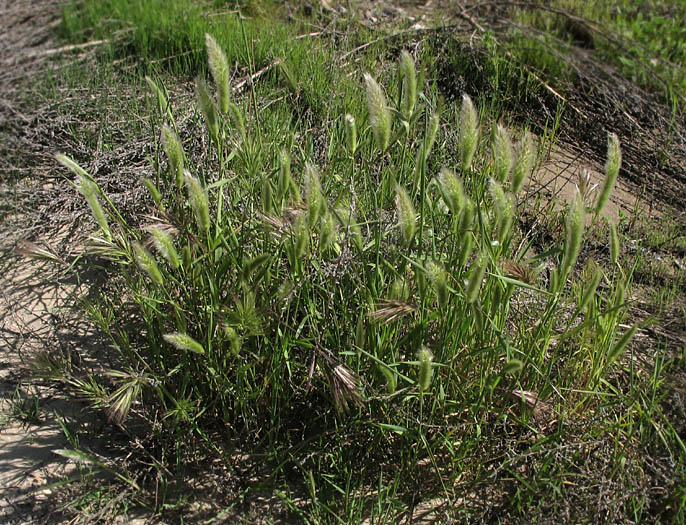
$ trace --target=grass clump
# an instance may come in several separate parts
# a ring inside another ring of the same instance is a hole
[[[80,166],[65,157],[60,161],[77,174],[100,231],[96,236],[99,254],[109,260],[123,292],[91,310],[91,318],[111,339],[117,371],[87,380],[102,385],[97,401],[126,426],[135,408],[157,439],[187,440],[189,431],[229,458],[228,442],[240,442],[245,452],[267,456],[276,476],[290,463],[311,493],[307,517],[383,516],[368,488],[376,486],[389,495],[416,492],[423,498],[437,493],[448,501],[457,501],[460,478],[478,471],[478,453],[483,444],[482,428],[492,425],[535,426],[543,408],[558,425],[598,409],[635,328],[621,329],[630,279],[616,260],[616,274],[597,272],[579,298],[575,267],[583,241],[585,205],[579,195],[567,208],[566,239],[539,255],[517,229],[519,193],[535,163],[535,140],[528,134],[514,147],[505,128],[497,127],[490,145],[479,144],[482,125],[472,99],[465,95],[459,109],[458,146],[451,155],[442,146],[440,111],[428,91],[420,94],[411,56],[400,54],[398,105],[388,101],[380,84],[364,75],[368,114],[340,114],[331,136],[327,164],[318,166],[302,146],[260,127],[238,104],[232,114],[225,96],[224,49],[208,36],[213,86],[198,78],[197,98],[210,145],[208,170],[184,153],[172,113],[160,106],[166,165],[158,166],[159,180],[146,182],[156,206],[151,223],[137,229],[129,225]],[[619,168],[619,145],[615,136],[610,142],[609,173]],[[426,487],[405,485],[430,464]],[[394,465],[393,474],[369,468],[369,464]],[[434,147],[447,166],[435,165],[431,153]],[[540,268],[546,264],[554,269],[545,283]],[[154,411],[164,415],[152,425]]]

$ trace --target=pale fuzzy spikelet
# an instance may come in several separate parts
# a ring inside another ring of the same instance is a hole
[[[134,255],[136,262],[140,269],[144,271],[150,278],[153,282],[159,286],[163,286],[163,277],[152,255],[138,243],[134,242],[132,246],[134,251]]]
[[[465,196],[462,182],[453,171],[443,168],[438,179],[438,187],[444,201],[451,212],[456,217],[460,217],[465,204]]]
[[[326,212],[326,202],[323,196],[319,173],[315,166],[306,161],[304,173],[304,181],[308,220],[309,226],[312,228],[322,214]]]
[[[179,257],[171,237],[166,231],[158,227],[151,227],[147,229],[150,232],[154,246],[158,253],[169,263],[172,268],[176,269],[179,267],[180,263]]]
[[[511,199],[506,196],[502,187],[495,179],[491,178],[489,182],[489,189],[495,205],[498,231],[498,238],[500,243],[502,244],[509,232],[511,226],[514,209],[514,204]]]
[[[78,190],[83,195],[91,209],[94,218],[108,241],[112,238],[107,219],[104,211],[98,199],[99,189],[96,183],[91,180],[88,176],[79,175],[79,181]]]
[[[173,176],[177,186],[180,188],[183,184],[184,160],[184,152],[179,138],[175,132],[168,126],[164,125],[161,132],[161,140],[167,159],[169,169]]]
[[[212,139],[217,142],[219,133],[218,117],[215,105],[209,93],[206,81],[201,77],[196,77],[196,95],[198,104],[205,120],[205,122]]]
[[[331,246],[334,240],[335,226],[335,222],[333,217],[330,213],[326,213],[321,219],[320,228],[320,248],[321,252],[326,252]]]
[[[479,129],[478,115],[469,96],[464,94],[460,113],[458,137],[458,144],[462,171],[467,171],[471,166],[473,157],[478,143]]]
[[[229,72],[229,68],[227,59],[221,47],[211,35],[205,33],[205,39],[208,58],[208,65],[217,90],[220,111],[224,114],[228,113],[230,97]]]
[[[428,122],[426,134],[424,140],[422,151],[423,159],[423,163],[425,163],[434,144],[437,134],[439,128],[440,120],[438,114],[434,113],[430,118]]]
[[[488,263],[488,259],[484,253],[481,253],[476,259],[473,264],[465,293],[467,303],[470,304],[474,303],[478,299],[479,292]]]
[[[511,171],[513,163],[513,152],[512,145],[509,134],[503,126],[498,125],[495,131],[493,144],[494,168],[495,179],[501,183],[507,179]]]
[[[466,197],[462,214],[460,220],[459,228],[461,233],[464,234],[470,231],[472,228],[476,214],[476,206],[472,200]]]
[[[370,124],[377,146],[381,151],[385,151],[389,144],[391,132],[391,114],[388,107],[386,98],[382,88],[374,79],[371,75],[365,73],[364,77],[366,88],[366,99],[369,116]]]
[[[223,327],[224,334],[228,340],[230,353],[235,356],[239,355],[242,345],[243,341],[241,336],[236,332],[234,328],[230,326],[225,324]]]
[[[562,286],[566,278],[569,274],[580,252],[583,236],[585,216],[585,208],[581,196],[577,190],[574,201],[571,205],[567,214],[566,221],[566,238],[563,258],[561,262],[559,272],[560,280],[558,285]]]
[[[396,391],[397,387],[397,374],[391,369],[385,365],[379,365],[379,369],[383,376],[386,381],[386,393],[390,395]]]
[[[296,217],[293,226],[294,257],[298,260],[303,258],[309,245],[310,231],[307,222],[303,216],[300,215]]]
[[[436,292],[439,305],[441,309],[445,309],[448,303],[449,293],[447,283],[447,278],[445,270],[441,265],[431,260],[428,260],[425,266],[426,274],[428,280]]]
[[[425,392],[430,388],[433,372],[433,354],[426,346],[422,346],[418,352],[417,358],[419,363],[418,385],[421,392]]]
[[[261,181],[261,204],[262,210],[265,214],[269,214],[272,210],[272,206],[273,194],[271,182],[267,176]]]
[[[162,203],[162,197],[160,192],[154,182],[148,178],[144,178],[142,181],[143,185],[147,188],[154,202],[157,207],[163,208]]]
[[[615,133],[611,133],[608,138],[608,156],[605,167],[605,180],[596,204],[595,213],[600,214],[607,203],[614,188],[621,164],[621,151],[618,137]]]
[[[357,132],[356,123],[354,118],[351,114],[346,114],[344,120],[345,125],[345,129],[346,147],[350,155],[355,155],[357,148]]]
[[[184,350],[199,354],[204,354],[205,350],[202,345],[186,334],[182,333],[171,333],[163,335],[163,339],[168,343],[180,350]]]
[[[400,278],[395,279],[391,285],[389,291],[389,295],[391,299],[402,301],[407,301],[409,297],[409,288],[407,283],[405,279],[398,277]]]
[[[407,120],[411,119],[417,100],[417,84],[415,64],[410,54],[406,51],[402,51],[399,60],[399,70],[402,81],[402,97],[401,108],[404,116]]]
[[[232,121],[238,132],[242,140],[245,141],[247,137],[247,132],[244,115],[242,111],[237,104],[231,102],[228,106],[229,112],[231,116]]]
[[[190,205],[194,212],[199,231],[205,233],[209,232],[210,225],[209,208],[209,203],[206,190],[197,178],[192,175],[186,170],[184,176],[186,186],[188,193]]]
[[[404,241],[406,245],[410,244],[414,236],[416,228],[416,213],[414,207],[410,198],[406,191],[399,185],[396,185],[396,208],[400,230]]]
[[[82,167],[77,164],[74,160],[67,156],[61,154],[56,157],[59,163],[66,167],[77,175],[79,183],[77,186],[78,191],[83,195],[92,211],[93,216],[103,232],[107,240],[111,240],[111,234],[105,213],[99,201],[100,190],[98,186]]]
[[[533,169],[536,159],[536,148],[533,135],[528,130],[520,141],[517,148],[516,159],[511,174],[511,191],[515,193],[519,192],[527,178],[529,177]]]
[[[161,88],[148,76],[146,76],[145,79],[150,88],[152,89],[156,96],[159,111],[161,116],[163,116],[168,113],[168,102],[167,98]]]

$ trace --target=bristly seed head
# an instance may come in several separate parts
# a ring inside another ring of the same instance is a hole
[[[180,188],[183,184],[184,160],[184,154],[180,139],[174,131],[168,125],[163,125],[161,133],[161,141],[167,158],[169,170],[172,174],[176,184]]]
[[[213,141],[218,141],[219,131],[218,118],[215,105],[209,93],[206,80],[199,76],[196,79],[196,95],[198,104],[205,120],[206,125]]]
[[[205,37],[209,68],[217,90],[220,111],[224,114],[228,113],[230,98],[229,75],[229,68],[227,59],[221,47],[211,35],[206,33]]]
[[[488,264],[488,257],[482,252],[476,259],[472,265],[470,275],[465,293],[466,302],[470,304],[474,303],[477,299]]]
[[[622,159],[620,145],[618,137],[615,133],[611,133],[608,138],[608,155],[605,167],[605,180],[596,204],[595,213],[600,214],[607,203],[614,187],[620,168]]]
[[[309,227],[313,227],[321,215],[327,212],[326,202],[323,196],[319,173],[313,164],[305,162],[304,178],[305,194]]]
[[[563,258],[559,268],[559,279],[558,286],[562,286],[570,272],[580,252],[583,236],[585,216],[585,208],[580,194],[577,190],[574,201],[569,208],[566,219],[566,239]]]
[[[536,148],[533,135],[527,131],[524,136],[518,144],[516,157],[511,174],[511,191],[515,193],[519,192],[526,180],[532,172],[536,159]]]
[[[493,143],[494,167],[495,179],[501,183],[507,179],[512,169],[513,161],[513,149],[509,134],[504,126],[498,125],[495,130]]]
[[[174,246],[172,238],[165,230],[160,227],[150,227],[146,229],[150,232],[155,248],[162,257],[169,263],[172,268],[177,269],[180,264],[179,256]]]
[[[438,187],[443,199],[453,215],[458,218],[460,218],[465,205],[465,197],[463,185],[460,179],[450,170],[443,168],[440,173],[438,180]]]
[[[135,260],[141,270],[148,274],[148,275],[153,282],[159,286],[163,286],[163,277],[152,255],[138,243],[134,242],[132,244]]]
[[[386,150],[389,144],[391,132],[391,114],[389,110],[386,98],[382,88],[374,79],[371,75],[365,73],[364,78],[366,86],[366,94],[367,106],[369,114],[370,124],[377,146],[382,152]]]
[[[439,306],[443,311],[447,306],[449,298],[449,293],[447,283],[447,278],[445,270],[442,265],[439,264],[432,260],[428,260],[425,266],[427,278],[430,283],[436,292]]]
[[[396,185],[396,208],[398,216],[399,225],[403,239],[406,245],[410,244],[414,236],[416,228],[416,213],[414,207],[410,198],[406,191],[399,185]]]
[[[479,131],[479,125],[478,116],[471,99],[468,95],[464,94],[460,113],[458,137],[458,143],[462,170],[467,171],[471,166],[473,157],[478,143]]]
[[[194,212],[199,231],[205,233],[209,232],[210,225],[209,206],[209,202],[206,189],[202,185],[199,180],[187,171],[184,171],[184,177],[189,197],[190,205]]]
[[[418,383],[420,392],[424,393],[430,388],[433,372],[433,354],[426,346],[422,346],[418,352],[417,358],[419,362],[419,372]]]
[[[353,156],[355,155],[357,148],[357,132],[356,123],[354,118],[351,114],[346,114],[344,120],[345,124],[346,146],[349,154]]]
[[[411,56],[407,51],[402,50],[399,61],[399,70],[402,81],[402,109],[403,115],[407,120],[411,119],[417,100],[417,84],[415,64]]]

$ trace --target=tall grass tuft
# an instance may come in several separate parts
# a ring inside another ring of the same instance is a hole
[[[537,422],[518,417],[501,392],[518,392],[536,408],[554,405],[558,420],[595,408],[635,330],[620,331],[629,287],[613,283],[622,274],[613,240],[610,258],[619,270],[607,275],[598,269],[587,283],[578,282],[574,270],[583,242],[586,209],[579,193],[566,210],[566,236],[528,261],[529,233],[519,231],[517,196],[536,161],[533,136],[525,134],[515,149],[502,126],[480,146],[478,114],[466,94],[459,107],[442,107],[430,91],[419,94],[412,59],[403,53],[398,64],[399,97],[389,103],[377,81],[365,74],[366,94],[351,102],[350,112],[330,115],[336,124],[330,136],[311,138],[293,120],[293,105],[303,102],[298,96],[270,102],[258,119],[246,119],[239,103],[222,101],[223,60],[210,36],[206,41],[220,112],[201,77],[197,82],[198,129],[210,136],[217,155],[181,150],[183,135],[175,129],[168,104],[161,138],[171,176],[144,182],[154,197],[156,222],[141,228],[128,224],[91,177],[68,157],[58,159],[72,171],[103,235],[95,241],[127,289],[89,308],[89,315],[110,338],[121,371],[103,382],[101,376],[85,373],[102,406],[123,426],[132,411],[150,419],[157,435],[184,441],[193,435],[220,451],[224,446],[207,437],[225,434],[229,441],[273,459],[275,465],[316,473],[318,495],[327,489],[333,506],[359,466],[355,458],[387,458],[402,476],[414,477],[426,457],[439,486],[453,487],[475,449],[482,450],[490,426],[504,423],[528,433]],[[458,118],[458,148],[454,152],[449,140],[437,140],[440,127],[437,108]],[[620,158],[618,142],[611,137],[607,173],[616,175]],[[358,129],[351,114],[363,108],[366,98],[371,133]],[[551,266],[558,253],[561,259],[546,291],[538,269]],[[240,114],[245,131],[227,133]],[[391,139],[392,115],[404,126]],[[430,156],[462,172],[427,163]],[[322,457],[328,463],[326,476],[320,475]]]

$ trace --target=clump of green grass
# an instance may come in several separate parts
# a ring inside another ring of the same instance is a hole
[[[199,169],[182,147],[174,117],[158,88],[161,141],[167,157],[158,181],[145,181],[156,207],[149,225],[133,229],[84,169],[65,156],[59,160],[76,174],[99,229],[93,237],[99,254],[112,262],[122,293],[90,311],[90,318],[109,336],[120,367],[103,378],[95,376],[82,380],[95,404],[106,408],[113,419],[125,425],[134,406],[163,415],[153,430],[184,440],[188,430],[211,442],[207,428],[220,428],[281,464],[291,462],[303,472],[315,512],[374,514],[363,477],[355,480],[348,463],[361,454],[395,463],[397,475],[373,479],[386,492],[427,463],[443,498],[457,497],[452,490],[480,441],[471,431],[495,419],[530,425],[540,405],[549,408],[557,421],[594,409],[636,328],[622,328],[629,280],[617,260],[615,274],[598,272],[578,296],[576,262],[584,239],[585,215],[601,209],[606,191],[596,207],[586,207],[579,195],[566,211],[566,235],[545,255],[532,254],[516,229],[519,193],[535,163],[534,138],[525,134],[515,146],[504,128],[496,128],[494,143],[480,146],[481,124],[472,99],[465,95],[458,110],[459,146],[449,166],[434,166],[434,148],[443,141],[441,114],[428,92],[420,94],[414,62],[408,53],[400,55],[398,96],[394,101],[370,74],[363,76],[368,114],[340,115],[330,134],[328,164],[317,166],[298,143],[285,149],[283,139],[259,127],[252,116],[225,98],[225,50],[212,37],[202,37],[210,48],[213,86],[198,78],[197,99],[212,149],[213,169]],[[612,137],[607,176],[610,189],[619,160],[619,144]],[[328,447],[329,466],[304,464],[311,451]],[[514,316],[512,304],[527,303],[528,316]],[[342,491],[354,502],[352,511],[334,497]],[[548,282],[542,279],[540,267],[547,259],[552,268]]]

